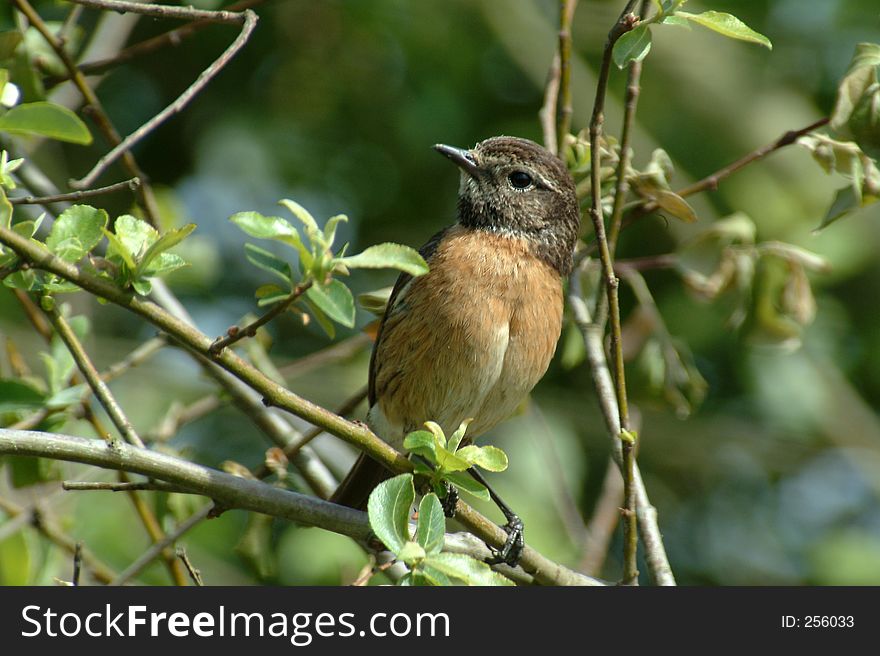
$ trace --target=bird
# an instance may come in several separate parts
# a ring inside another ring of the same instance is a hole
[[[562,160],[535,142],[518,137],[495,136],[466,149],[439,144],[433,148],[460,168],[456,222],[433,235],[419,251],[430,271],[418,278],[402,272],[393,288],[373,346],[369,367],[367,424],[381,438],[400,451],[405,436],[431,419],[449,435],[466,419],[470,419],[465,440],[474,440],[514,413],[549,367],[561,332],[563,311],[563,281],[573,269],[573,255],[580,228],[580,210],[572,177]],[[366,454],[362,454],[330,500],[354,508],[365,510],[370,491],[393,474]],[[489,489],[507,520],[508,541],[497,560],[515,564],[523,547],[522,521]]]

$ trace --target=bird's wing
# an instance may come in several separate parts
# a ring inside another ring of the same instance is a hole
[[[401,273],[396,282],[390,295],[382,321],[379,327],[374,346],[371,355],[369,367],[368,394],[368,402],[371,407],[376,403],[375,374],[376,355],[383,336],[383,330],[386,320],[393,312],[398,303],[405,297],[404,289],[414,277],[407,273]],[[430,269],[431,258],[436,251],[443,237],[453,226],[448,226],[435,234],[419,249],[419,253],[428,264]]]

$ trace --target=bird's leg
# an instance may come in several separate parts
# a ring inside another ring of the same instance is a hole
[[[478,470],[471,467],[468,471],[474,479],[486,487],[492,500],[504,515],[507,522],[503,527],[508,537],[501,549],[490,546],[493,556],[485,562],[491,564],[505,563],[513,567],[517,565],[524,549],[524,525],[522,521],[498,495],[492,488]]]

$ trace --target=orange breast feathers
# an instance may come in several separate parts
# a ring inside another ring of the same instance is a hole
[[[371,376],[376,398],[367,418],[373,430],[391,444],[400,447],[404,435],[433,419],[450,435],[465,418],[473,418],[467,434],[472,439],[492,428],[512,413],[547,370],[560,334],[563,303],[560,273],[533,255],[525,239],[456,227],[449,230],[429,261],[430,273],[409,281],[399,292],[385,318],[375,352]]]

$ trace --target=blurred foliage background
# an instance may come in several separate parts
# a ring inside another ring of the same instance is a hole
[[[537,115],[556,41],[558,3],[548,0],[447,0],[443,2],[270,0],[257,8],[261,20],[251,43],[183,114],[172,119],[134,151],[160,191],[167,226],[196,221],[198,230],[179,251],[194,264],[168,280],[205,332],[218,335],[254,306],[253,291],[266,278],[243,258],[244,236],[226,218],[241,209],[274,213],[278,198],[294,198],[321,219],[342,212],[351,218],[339,237],[357,250],[386,239],[417,247],[454,217],[458,173],[429,147],[438,142],[467,146],[496,133],[542,139]],[[742,210],[756,222],[759,240],[787,240],[828,257],[832,273],[811,276],[819,310],[797,344],[772,344],[749,329],[728,329],[729,304],[700,302],[668,271],[647,271],[646,278],[671,333],[688,344],[709,387],[705,400],[687,419],[680,416],[652,390],[641,359],[630,362],[630,379],[641,426],[640,464],[677,578],[683,584],[880,584],[880,314],[875,310],[880,289],[880,209],[875,205],[814,234],[841,182],[823,173],[803,148],[790,147],[724,181],[718,190],[692,199],[701,221],[690,226],[653,217],[624,232],[619,255],[628,258],[665,253],[718,218]],[[675,188],[708,175],[741,155],[831,112],[838,83],[858,42],[880,40],[880,16],[875,0],[692,0],[685,9],[730,11],[773,41],[773,51],[722,38],[704,29],[658,28],[643,72],[634,165],[644,167],[655,147],[664,147],[676,163]],[[512,466],[492,482],[526,522],[526,541],[551,557],[577,567],[585,538],[579,517],[590,518],[605,475],[610,448],[585,366],[563,367],[558,356],[524,412],[503,424],[484,440],[506,449]],[[208,584],[318,584],[350,582],[367,559],[350,540],[316,529],[252,520],[239,511],[197,526],[183,541]],[[96,89],[122,134],[129,133],[176,97],[234,37],[233,28],[219,26],[106,74]],[[69,534],[121,570],[149,545],[124,496],[101,492],[60,493],[58,482],[16,489],[4,480],[0,492],[22,504],[42,496]],[[168,349],[112,386],[142,434],[154,430],[172,403],[191,403],[214,389],[182,352]],[[267,445],[254,427],[230,406],[182,429],[168,446],[212,467],[230,459],[251,466],[261,461]],[[574,22],[574,128],[587,126],[603,42],[623,3],[617,0],[581,0]],[[0,541],[0,582],[10,584],[70,578],[70,558],[28,528]],[[110,306],[99,306],[78,293],[71,303],[93,321],[87,346],[100,367],[110,365],[154,333],[150,327]],[[369,353],[365,349],[349,359],[287,380],[292,390],[331,408],[365,385]],[[280,365],[329,345],[320,329],[287,316],[271,325],[271,355]],[[104,149],[99,140],[88,148],[45,143],[28,157],[60,183],[87,170]],[[0,329],[38,370],[40,344],[10,293],[0,294]],[[618,134],[625,75],[613,71],[607,115],[609,134]],[[392,272],[359,272],[349,281],[355,293],[393,284]],[[191,507],[187,498],[161,496],[156,503],[169,527]],[[341,475],[354,455],[325,435],[316,448],[336,461]],[[170,22],[141,19],[128,40],[134,42],[174,27]],[[601,574],[614,580],[620,573],[618,533]],[[63,478],[92,481],[112,475],[64,465]],[[45,18],[63,19],[68,7],[44,1],[34,4]],[[167,572],[156,563],[139,580],[167,584]],[[106,198],[111,215],[129,210],[125,194]],[[61,431],[91,435],[89,425],[71,419]],[[87,10],[80,21],[86,40],[99,14]],[[108,183],[124,178],[117,167],[101,179]],[[632,306],[631,293],[624,289],[624,309]],[[359,327],[373,318],[359,310]]]

